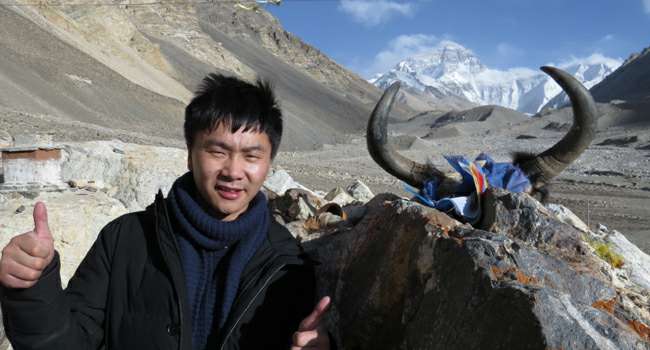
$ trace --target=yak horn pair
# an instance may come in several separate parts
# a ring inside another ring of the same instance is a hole
[[[582,152],[591,144],[596,132],[596,118],[597,112],[596,105],[589,91],[571,75],[557,68],[549,67],[543,67],[540,69],[553,78],[562,88],[571,100],[574,116],[573,125],[566,135],[552,147],[537,155],[529,158],[517,164],[531,180],[534,188],[541,188],[579,157]],[[373,111],[367,126],[367,147],[372,158],[387,172],[416,188],[421,188],[425,181],[433,177],[438,177],[443,183],[450,180],[441,171],[430,165],[415,162],[401,155],[388,143],[387,132],[387,121],[393,104],[400,86],[399,82],[395,82],[386,90]]]

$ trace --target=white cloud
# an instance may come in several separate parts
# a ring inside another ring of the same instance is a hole
[[[606,35],[602,37],[599,41],[604,42],[606,42],[614,40],[614,35],[612,34],[606,34]],[[649,1],[650,3],[650,0],[646,0]]]
[[[388,20],[395,15],[399,15],[408,16],[412,15],[414,11],[414,7],[412,3],[402,3],[394,1],[384,0],[341,0],[338,7],[342,11],[352,16],[354,20],[368,26],[375,26]]]
[[[502,42],[497,45],[497,53],[501,56],[508,58],[519,57],[523,56],[525,53],[523,50],[505,42]]]
[[[642,0],[643,6],[646,14],[650,14],[650,0]]]
[[[366,75],[386,72],[397,63],[407,57],[427,52],[433,50],[440,41],[436,36],[423,34],[414,34],[412,35],[401,35],[390,41],[385,49],[379,52],[375,57],[373,62],[366,70]]]
[[[558,63],[557,66],[563,69],[566,69],[580,64],[591,65],[595,65],[602,64],[612,69],[616,69],[622,64],[623,60],[620,58],[613,58],[605,56],[600,53],[594,53],[589,56],[583,57],[578,57],[572,56],[568,59],[565,60]],[[555,65],[551,63],[550,65]]]

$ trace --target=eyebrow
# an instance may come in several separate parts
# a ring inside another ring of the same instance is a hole
[[[232,147],[225,143],[221,141],[217,140],[208,140],[204,143],[204,147],[206,148],[210,147],[215,146],[222,148],[228,151],[232,151],[233,149]],[[252,146],[242,148],[242,152],[262,151],[263,149],[262,145],[257,144]]]

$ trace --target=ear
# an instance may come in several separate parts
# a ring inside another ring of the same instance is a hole
[[[191,150],[188,150],[187,161],[187,167],[190,172],[192,172],[192,157]]]

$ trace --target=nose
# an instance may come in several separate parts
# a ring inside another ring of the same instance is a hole
[[[230,181],[241,180],[244,176],[244,170],[245,162],[239,157],[229,157],[224,163],[221,171],[221,175],[226,179]]]

